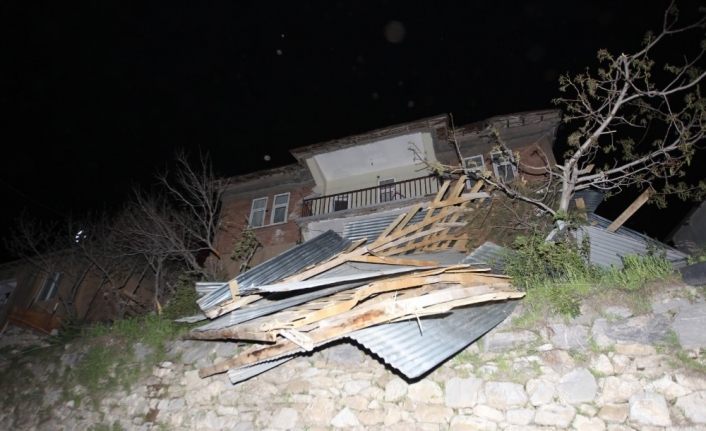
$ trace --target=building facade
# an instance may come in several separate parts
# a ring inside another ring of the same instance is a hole
[[[233,276],[242,270],[271,258],[304,240],[310,239],[328,230],[344,235],[347,225],[406,212],[410,207],[437,193],[442,180],[437,174],[445,167],[471,170],[486,170],[507,181],[544,174],[541,166],[555,163],[552,149],[561,113],[556,110],[543,110],[494,117],[484,121],[453,128],[449,115],[440,115],[290,150],[297,163],[290,165],[231,178],[223,196],[221,215],[224,227],[218,234],[217,245],[227,277]],[[520,170],[498,150],[500,143],[520,159]]]

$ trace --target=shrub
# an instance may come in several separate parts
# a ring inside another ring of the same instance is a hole
[[[182,317],[193,315],[200,311],[196,303],[198,296],[194,287],[195,278],[183,275],[179,277],[175,290],[162,311],[164,318],[172,320]]]
[[[602,269],[588,263],[588,253],[587,244],[578,245],[567,239],[555,242],[546,242],[542,236],[536,234],[517,238],[514,244],[514,249],[506,258],[506,271],[513,279],[513,284],[527,292],[526,303],[533,309],[548,309],[555,313],[572,316],[578,315],[581,300],[593,293],[613,288],[630,292],[638,291],[650,281],[668,278],[673,272],[671,264],[660,254],[653,249],[646,255],[631,255],[623,257],[623,268]]]
[[[642,255],[628,255],[623,257],[623,269],[612,268],[603,272],[601,282],[605,285],[613,285],[625,290],[632,291],[640,289],[648,282],[669,277],[674,272],[671,264],[663,256],[654,254]]]

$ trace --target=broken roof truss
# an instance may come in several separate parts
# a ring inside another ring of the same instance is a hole
[[[484,326],[460,333],[452,351],[446,351],[434,361],[427,361],[424,369],[406,370],[412,377],[427,371],[470,343],[505,318],[508,300],[522,297],[524,293],[515,290],[507,277],[490,274],[488,268],[480,268],[465,264],[441,264],[428,253],[453,250],[458,254],[457,263],[465,256],[457,251],[464,250],[467,238],[463,231],[463,217],[475,203],[490,196],[480,190],[484,183],[478,182],[466,193],[466,177],[453,181],[445,181],[434,199],[426,205],[417,205],[396,217],[375,239],[360,238],[354,241],[344,240],[330,231],[264,263],[220,286],[209,285],[199,303],[206,316],[214,320],[191,331],[191,338],[205,340],[242,340],[259,342],[232,358],[201,369],[200,376],[205,376],[228,371],[233,382],[241,381],[279,364],[299,353],[308,351],[342,338],[379,340],[386,328],[397,329],[406,321],[412,322],[422,337],[426,320],[437,322],[432,328],[443,327],[437,323],[465,315],[458,310],[469,310]],[[307,264],[292,265],[286,270],[277,271],[270,267],[294,261]],[[387,363],[384,347],[376,352]],[[410,253],[427,253],[424,257]],[[327,244],[324,253],[320,244]],[[431,348],[442,348],[430,343]],[[486,314],[494,318],[483,319]]]

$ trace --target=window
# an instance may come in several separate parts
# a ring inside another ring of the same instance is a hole
[[[348,209],[348,195],[340,195],[334,197],[334,211],[340,211]]]
[[[271,224],[284,223],[287,221],[288,205],[289,201],[290,193],[282,193],[274,196],[272,212],[271,220]]]
[[[391,179],[378,180],[380,181],[378,183],[380,187],[379,190],[379,202],[387,202],[391,201],[395,199],[395,186],[394,188],[395,179],[393,178]]]
[[[463,164],[466,174],[475,173],[479,175],[485,170],[485,166],[484,161],[482,154],[469,157],[463,159]],[[472,175],[468,175],[467,186],[470,189],[477,181]]]
[[[58,289],[60,279],[62,274],[59,272],[54,272],[49,274],[45,280],[41,290],[38,297],[38,301],[47,301],[52,299],[56,296]]]
[[[517,169],[510,155],[498,151],[490,153],[490,154],[494,172],[496,178],[507,183],[513,181],[517,174]]]
[[[265,219],[265,214],[267,205],[268,197],[253,199],[252,203],[249,221],[249,227],[260,227],[264,225]]]

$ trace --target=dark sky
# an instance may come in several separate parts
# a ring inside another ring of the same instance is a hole
[[[453,113],[458,125],[493,115],[551,107],[551,99],[557,96],[557,75],[593,65],[598,47],[618,52],[636,49],[645,31],[659,27],[666,1],[588,1],[364,2],[249,2],[219,1],[151,2],[97,1],[88,3],[7,1],[0,2],[0,44],[3,53],[0,71],[0,92],[2,149],[0,179],[3,233],[22,208],[46,216],[65,214],[118,205],[133,184],[147,184],[154,171],[165,164],[177,148],[210,151],[220,175],[231,175],[292,162],[286,149],[445,112]],[[695,12],[698,0],[683,2],[684,15]]]

